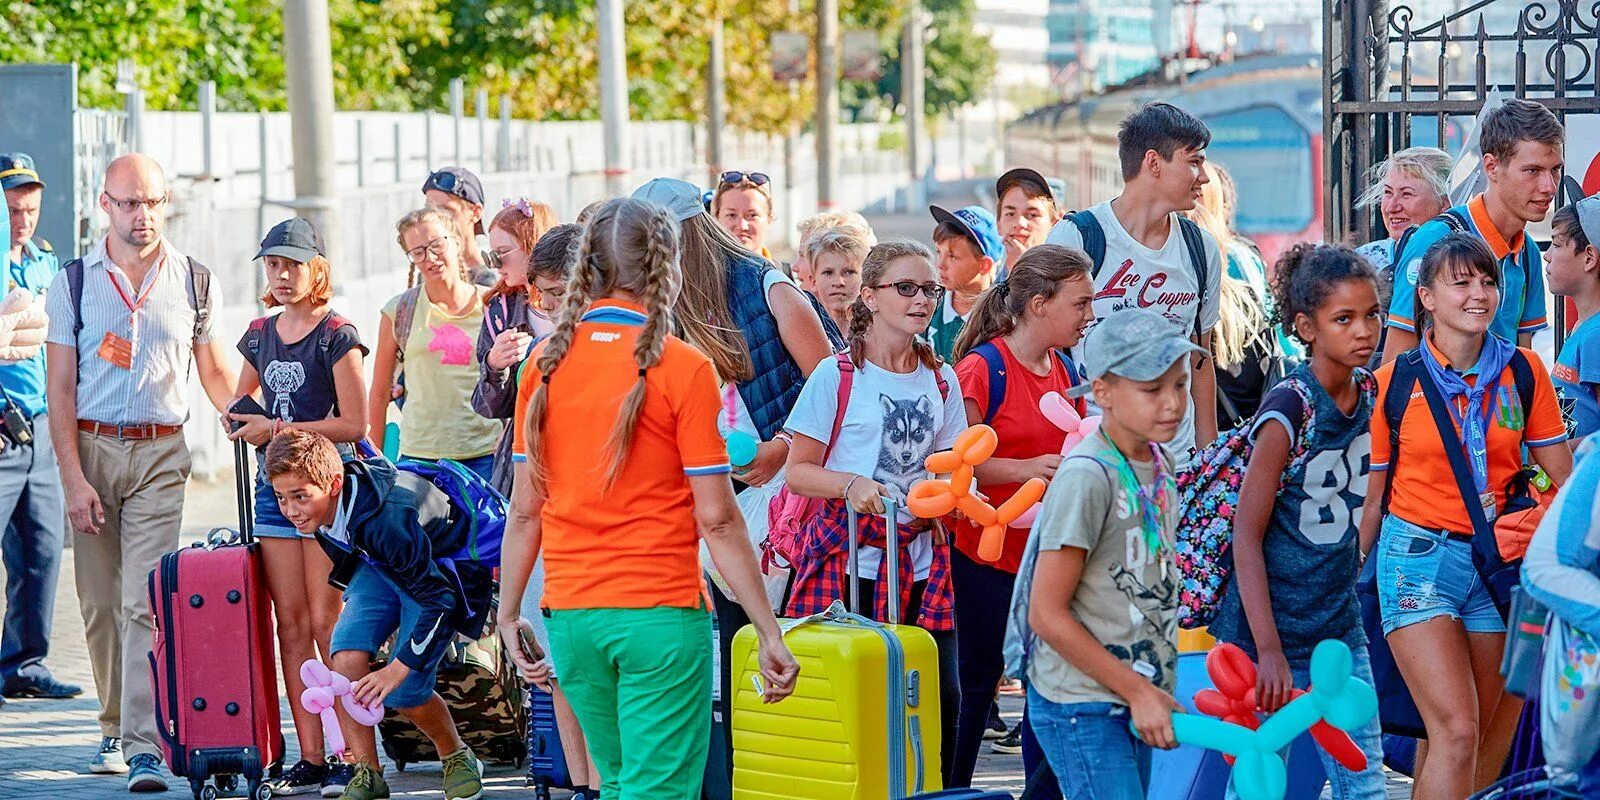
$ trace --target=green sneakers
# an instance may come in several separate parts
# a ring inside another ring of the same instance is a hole
[[[478,800],[483,796],[482,765],[467,746],[442,758],[443,774],[443,787],[446,800]]]
[[[353,771],[338,800],[379,800],[390,797],[390,789],[382,773],[363,761],[354,766]]]

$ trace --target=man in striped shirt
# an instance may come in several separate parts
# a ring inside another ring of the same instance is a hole
[[[190,413],[187,397],[191,371],[196,373],[218,414],[231,402],[235,382],[205,311],[220,305],[211,281],[195,279],[205,269],[179,252],[162,234],[169,197],[161,167],[147,156],[130,153],[109,164],[98,204],[111,221],[111,231],[78,263],[65,266],[48,292],[47,385],[51,430],[74,534],[76,580],[101,712],[102,744],[89,769],[104,773],[128,772],[129,791],[165,791],[148,660],[153,629],[146,577],[165,553],[176,550],[190,459],[182,432]],[[79,292],[72,289],[72,272],[82,274]]]

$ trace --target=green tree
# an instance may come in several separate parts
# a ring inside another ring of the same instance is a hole
[[[923,0],[927,25],[924,31],[926,78],[924,113],[937,115],[981,99],[993,81],[999,56],[988,38],[974,29],[975,5],[973,0]],[[873,97],[884,99],[899,110],[902,106],[902,72],[901,54],[903,25],[898,20],[893,28],[883,29],[886,60],[884,74],[875,86],[858,85],[846,87],[847,107],[860,109]]]

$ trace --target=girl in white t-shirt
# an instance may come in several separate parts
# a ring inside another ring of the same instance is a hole
[[[887,598],[883,589],[884,498],[893,498],[902,510],[912,482],[931,477],[923,463],[929,454],[950,448],[967,424],[955,371],[941,363],[922,336],[943,295],[930,250],[917,242],[893,241],[873,246],[862,267],[862,292],[852,308],[849,352],[822,362],[808,379],[786,424],[793,437],[785,480],[793,493],[826,501],[803,526],[788,615],[797,617],[818,613],[845,594],[846,581],[856,580],[859,597],[872,604],[857,611],[887,621],[888,602],[898,603],[903,621],[929,630],[939,648],[944,764],[948,767],[959,705],[949,541],[927,521],[898,516],[895,546],[901,548],[899,598]],[[859,514],[860,574],[850,575],[846,564],[849,532],[846,503]],[[840,411],[840,384],[848,373],[850,384],[844,410]]]

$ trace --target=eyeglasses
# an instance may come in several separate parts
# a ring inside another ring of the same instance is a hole
[[[770,177],[764,173],[758,172],[726,171],[721,176],[721,184],[737,184],[747,181],[756,186],[762,186],[770,183]]]
[[[874,289],[893,288],[900,296],[908,298],[915,297],[919,290],[928,298],[932,300],[940,300],[946,291],[941,285],[934,283],[919,284],[912,281],[897,281],[897,282],[874,285],[868,287]]]
[[[446,243],[450,241],[448,236],[436,238],[422,246],[405,251],[410,263],[415,264],[421,263],[429,254],[435,258],[440,258],[444,255]]]
[[[112,206],[125,213],[130,213],[141,207],[153,212],[168,202],[169,196],[165,195],[158,198],[144,199],[129,199],[125,200],[116,198],[107,193],[102,193]]]

